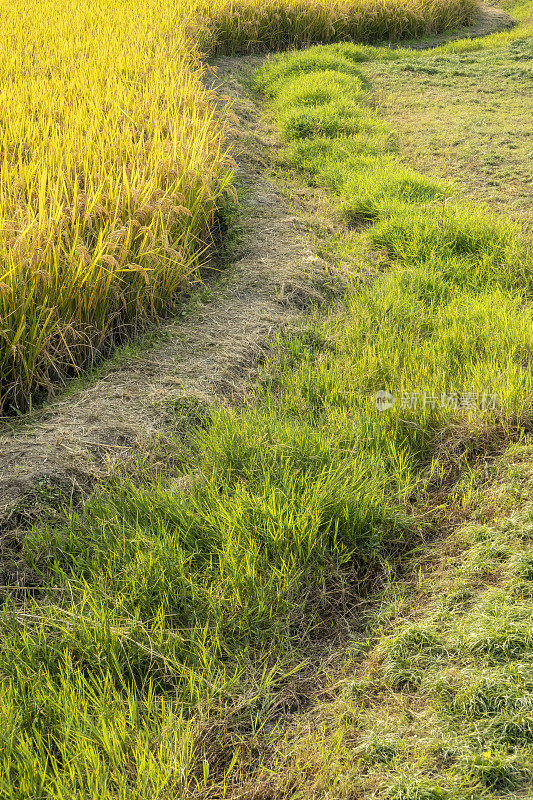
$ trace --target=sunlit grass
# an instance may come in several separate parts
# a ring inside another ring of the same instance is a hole
[[[390,575],[397,556],[411,546],[428,524],[408,512],[426,501],[428,487],[443,488],[443,477],[494,438],[518,435],[530,419],[532,380],[529,366],[533,329],[528,308],[531,270],[519,228],[480,209],[458,203],[447,185],[406,169],[390,149],[392,137],[365,103],[365,77],[354,61],[355,45],[322,48],[272,59],[258,75],[257,84],[268,91],[288,146],[283,157],[312,181],[329,186],[347,220],[367,244],[381,249],[386,270],[350,288],[343,306],[325,322],[314,322],[302,333],[279,337],[264,368],[253,401],[240,409],[209,408],[177,400],[175,453],[182,467],[157,477],[143,472],[101,488],[78,510],[67,510],[59,524],[37,527],[24,541],[21,563],[31,576],[25,590],[4,606],[0,655],[2,737],[0,787],[7,798],[167,797],[229,789],[242,742],[275,728],[276,704],[288,675],[303,669],[315,643],[333,636],[348,606]],[[472,693],[439,686],[435,701],[448,715],[473,713],[504,691],[495,686],[485,695],[479,670],[500,668],[506,658],[519,662],[532,641],[526,629],[527,600],[488,591],[443,634],[440,618],[409,623],[386,635],[377,651],[385,692],[420,692],[457,657],[472,671]],[[530,737],[530,728],[511,698],[500,717],[491,716],[491,738],[499,752],[484,760],[485,740],[463,742],[456,759],[473,786],[523,786],[530,776],[520,757],[502,751],[508,741]],[[472,582],[488,564],[508,559],[514,587],[524,587],[531,568],[526,555],[492,532],[478,531],[459,572]],[[389,780],[390,797],[439,797],[436,777],[406,771]],[[360,757],[375,765],[393,762],[402,747],[367,741]],[[375,406],[376,393],[384,388],[396,395],[395,406],[382,412]],[[426,392],[435,398],[423,407],[403,406],[401,397]],[[441,396],[470,393],[477,403],[463,407],[441,402]],[[481,408],[483,392],[498,395],[498,408]],[[315,776],[327,783],[333,762]],[[301,781],[299,770],[283,779]],[[287,125],[298,113],[302,126]]]

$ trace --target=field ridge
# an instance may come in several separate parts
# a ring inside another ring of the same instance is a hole
[[[242,205],[225,209],[228,272],[191,296],[189,314],[154,346],[126,351],[88,386],[72,393],[85,416],[84,400],[116,381],[118,394],[96,418],[128,413],[148,442],[111,441],[133,458],[125,465],[85,440],[97,482],[71,497],[54,477],[40,479],[9,510],[4,528],[0,664],[0,795],[8,800],[168,800],[318,800],[501,800],[527,795],[533,783],[532,583],[532,254],[520,216],[526,207],[529,131],[522,105],[531,65],[527,36],[519,29],[447,44],[433,52],[343,42],[242,60],[224,57],[217,62],[223,92],[235,98]],[[410,82],[426,114],[420,133],[422,156],[409,146],[409,125],[418,125]],[[121,369],[138,377],[142,392],[130,399],[119,383]],[[482,176],[455,164],[465,153]],[[514,199],[502,212],[494,187]],[[24,436],[23,424],[10,437]]]

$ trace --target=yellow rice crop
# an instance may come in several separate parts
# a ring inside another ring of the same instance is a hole
[[[0,220],[0,399],[21,405],[31,387],[45,387],[110,344],[123,329],[159,312],[195,266],[216,201],[230,177],[230,165],[223,146],[224,124],[201,80],[202,70],[185,27],[177,28],[178,4],[123,0],[0,0],[0,145],[1,149]]]
[[[363,40],[421,34],[465,21],[471,15],[475,0],[264,0],[165,0],[0,0],[0,409],[25,406],[32,391],[46,389],[91,362],[94,353],[102,352],[164,309],[198,266],[207,242],[209,226],[218,202],[231,181],[231,161],[224,144],[227,115],[216,110],[213,93],[204,87],[198,50],[241,51],[353,37]]]
[[[472,20],[477,4],[476,0],[215,0],[210,5],[208,24],[212,29],[211,48],[223,52],[245,52],[306,46],[314,43],[350,40],[366,43],[416,37],[439,32],[448,28],[467,24]]]

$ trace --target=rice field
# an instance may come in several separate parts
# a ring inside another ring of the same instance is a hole
[[[403,144],[372,102],[370,68],[385,59],[433,75],[449,50],[424,54],[341,42],[272,56],[239,84],[279,132],[278,169],[329,200],[319,247],[353,268],[343,300],[328,314],[311,313],[273,342],[246,403],[205,403],[187,395],[169,407],[169,436],[150,452],[81,499],[43,483],[16,508],[3,536],[0,629],[0,798],[8,800],[216,800],[269,799],[484,800],[529,796],[533,784],[531,646],[533,508],[531,250],[521,225],[460,197],[455,185],[408,165]],[[232,184],[232,160],[225,141],[230,115],[203,85],[203,52],[260,48],[232,5],[234,39],[199,7],[136,5],[132,2],[62,6],[53,0],[48,18],[36,26],[37,3],[21,17],[3,5],[4,52],[11,52],[13,81],[3,74],[3,254],[11,260],[2,281],[3,312],[4,406],[24,406],[35,387],[51,387],[166,310],[206,256],[211,220]],[[527,42],[502,40],[505,59],[490,56],[491,84],[526,79]],[[473,97],[486,73],[472,56]],[[443,82],[458,76],[455,52]],[[302,25],[301,44],[312,33]]]
[[[223,144],[224,120],[214,109],[212,94],[201,85],[203,70],[185,29],[175,29],[177,7],[112,2],[30,2],[23,8],[2,2],[0,104],[2,145],[0,215],[1,222],[0,315],[3,324],[0,345],[0,403],[24,407],[33,388],[51,389],[55,382],[92,363],[95,353],[108,350],[119,338],[136,330],[143,321],[159,314],[196,267],[216,204],[231,177],[231,165]]]
[[[215,52],[232,53],[283,49],[344,40],[354,40],[362,42],[391,41],[434,33],[471,22],[477,6],[476,0],[374,0],[268,0],[262,4],[254,0],[219,0],[211,5],[206,25],[211,32],[210,46]]]
[[[116,0],[29,0],[25,3],[0,0],[0,171],[0,414],[27,409],[36,393],[49,392],[172,307],[178,293],[195,277],[209,250],[211,224],[224,195],[231,189],[233,163],[226,142],[228,115],[202,81],[206,68],[199,54],[289,47],[349,38],[370,41],[415,36],[469,21],[474,13],[475,0],[359,0],[329,3],[324,0],[220,0],[208,6],[205,2]]]

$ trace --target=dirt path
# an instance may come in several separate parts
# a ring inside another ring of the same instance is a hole
[[[254,58],[240,60],[226,59],[220,69],[221,91],[236,97],[235,111],[238,117],[235,136],[240,137],[247,153],[239,160],[238,177],[245,190],[244,208],[238,220],[240,231],[239,254],[227,270],[224,285],[214,289],[213,300],[187,318],[164,324],[165,341],[121,366],[109,365],[105,375],[87,389],[48,404],[21,426],[0,429],[0,523],[11,507],[43,481],[67,485],[108,474],[116,462],[127,458],[149,440],[159,436],[168,422],[168,402],[187,395],[208,400],[241,392],[270,335],[287,324],[303,304],[319,297],[330,269],[313,251],[310,234],[279,187],[266,176],[265,166],[275,142],[251,101],[245,97],[233,75],[240,70],[252,70]]]

